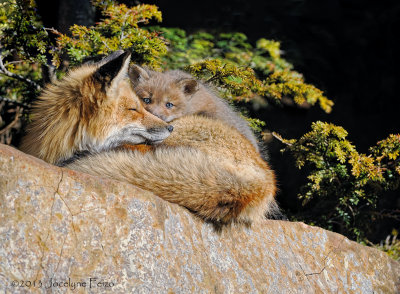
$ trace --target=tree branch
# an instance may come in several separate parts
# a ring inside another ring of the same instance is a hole
[[[11,103],[18,106],[22,106],[21,107],[29,109],[31,106],[28,104],[20,102],[4,97],[0,96],[0,101],[4,101],[8,103]]]
[[[14,120],[4,128],[0,130],[0,135],[4,134],[5,133],[13,127],[18,121],[21,115],[21,110],[19,106],[18,105],[15,113],[15,115]]]
[[[283,139],[282,136],[281,136],[277,133],[275,132],[273,132],[271,133],[273,137],[274,137],[282,143],[289,146],[290,146],[294,145],[290,143]]]
[[[9,71],[8,71],[3,62],[3,58],[0,53],[0,73],[9,77],[12,78],[19,80],[28,84],[35,88],[35,89],[39,91],[41,90],[41,86],[35,82],[30,79],[18,74],[13,73]]]

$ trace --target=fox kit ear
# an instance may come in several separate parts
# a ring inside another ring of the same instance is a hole
[[[182,87],[181,88],[186,95],[191,95],[198,91],[199,90],[199,86],[198,82],[194,79],[189,78],[185,78],[178,81],[177,82],[178,87]]]
[[[105,61],[96,71],[92,76],[101,83],[105,89],[109,89],[110,87],[115,85],[119,83],[123,79],[127,76],[131,54],[128,51],[121,53],[117,51],[104,59]]]
[[[137,65],[132,65],[129,70],[129,76],[133,86],[137,86],[140,81],[145,80],[150,78],[149,73],[143,68]]]

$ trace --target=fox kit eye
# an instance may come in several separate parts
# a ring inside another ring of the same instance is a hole
[[[138,110],[135,108],[130,108],[127,110],[136,111]]]
[[[166,105],[167,108],[171,108],[175,105],[173,103],[169,102],[167,102]]]
[[[151,102],[151,98],[142,98],[143,102],[146,104],[150,104]]]

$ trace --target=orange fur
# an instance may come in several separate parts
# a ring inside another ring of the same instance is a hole
[[[62,80],[48,86],[33,110],[33,120],[23,144],[24,150],[51,163],[59,163],[82,151],[93,153],[84,157],[77,156],[66,167],[98,176],[105,176],[130,183],[149,191],[168,201],[182,205],[205,220],[218,224],[237,222],[247,223],[263,218],[266,212],[270,212],[276,207],[274,197],[276,190],[274,173],[261,158],[255,146],[244,136],[234,128],[220,120],[202,116],[184,116],[173,121],[174,131],[163,121],[145,110],[125,78],[127,71],[127,61],[119,57],[100,65],[83,66],[73,71]],[[158,143],[152,146],[142,145],[149,142]],[[114,70],[122,61],[121,70]]]
[[[225,224],[233,222],[242,222],[247,223],[264,218],[265,213],[273,213],[276,206],[274,198],[276,191],[276,185],[274,173],[252,145],[246,138],[234,129],[222,122],[214,119],[198,116],[186,116],[173,121],[174,130],[169,137],[159,144],[154,146],[145,152],[140,148],[132,148],[135,150],[121,150],[104,153],[80,159],[67,167],[95,175],[106,176],[119,180],[129,182],[146,190],[151,191],[165,200],[185,206],[203,219],[220,224]]]
[[[144,144],[136,145],[130,145],[126,144],[122,146],[122,148],[134,151],[136,150],[142,153],[146,153],[154,150],[154,147],[150,145],[142,145]]]

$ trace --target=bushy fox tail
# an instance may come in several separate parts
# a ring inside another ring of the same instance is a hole
[[[255,164],[241,164],[228,159],[220,158],[214,158],[192,147],[182,146],[178,147],[160,147],[155,150],[144,154],[138,151],[130,151],[124,150],[108,152],[82,158],[66,167],[94,175],[105,176],[130,183],[149,191],[166,200],[184,206],[205,220],[220,224],[225,224],[233,222],[241,222],[248,223],[264,217],[264,215],[277,207],[274,200],[275,190],[275,181],[273,171],[265,169]]]

